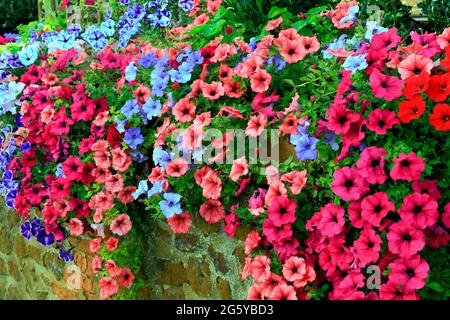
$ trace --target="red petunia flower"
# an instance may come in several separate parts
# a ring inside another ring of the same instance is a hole
[[[357,113],[348,109],[343,105],[333,105],[332,108],[327,110],[329,118],[327,125],[327,129],[332,131],[337,134],[342,135],[348,132],[350,128],[352,122],[356,122],[360,119],[360,115]]]
[[[416,154],[412,152],[408,154],[400,153],[398,158],[393,159],[394,163],[395,163],[393,167],[390,172],[391,178],[395,180],[407,180],[412,181],[420,179],[420,174],[424,171],[425,167],[425,161],[421,158],[416,156]]]
[[[431,76],[429,83],[429,87],[426,92],[429,98],[437,102],[444,102],[450,94],[450,73],[446,73],[444,74],[438,74]]]
[[[429,73],[425,71],[423,71],[418,75],[414,75],[405,80],[405,86],[403,90],[403,93],[407,99],[411,99],[415,97],[417,95],[426,91],[427,91],[430,77]]]
[[[425,110],[425,102],[421,96],[417,95],[410,100],[408,100],[400,102],[398,106],[399,110],[398,116],[402,122],[407,123],[411,122],[413,120],[418,119],[421,117]]]
[[[430,116],[429,118],[430,124],[436,128],[436,130],[443,131],[450,131],[450,106],[446,104],[437,104],[433,110],[433,112]]]

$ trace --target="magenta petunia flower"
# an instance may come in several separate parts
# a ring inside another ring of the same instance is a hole
[[[366,179],[361,176],[357,168],[352,168],[347,166],[342,168],[337,169],[334,173],[334,179],[331,185],[334,193],[338,196],[345,201],[356,200],[360,199],[364,194],[368,192],[369,188]]]

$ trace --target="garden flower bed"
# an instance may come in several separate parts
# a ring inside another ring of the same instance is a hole
[[[449,187],[450,123],[450,28],[435,32],[400,33],[395,26],[382,26],[376,21],[359,21],[359,4],[355,1],[315,7],[298,14],[277,6],[272,6],[263,24],[250,29],[226,0],[140,1],[122,0],[115,2],[100,24],[82,26],[73,24],[56,31],[45,30],[44,24],[34,24],[19,37],[22,45],[8,46],[0,54],[1,191],[7,205],[24,219],[19,231],[27,239],[58,250],[60,259],[70,264],[77,249],[66,240],[70,236],[89,240],[92,272],[97,275],[100,298],[133,299],[142,287],[142,222],[164,220],[174,234],[188,234],[196,218],[220,227],[229,238],[235,237],[236,231],[244,232],[245,259],[241,279],[251,278],[248,299],[447,299],[450,291],[448,250],[450,219]],[[61,10],[71,2],[63,1]]]

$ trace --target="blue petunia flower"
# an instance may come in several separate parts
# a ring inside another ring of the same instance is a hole
[[[138,186],[136,190],[132,193],[132,195],[135,200],[139,198],[141,195],[146,194],[147,194],[148,190],[148,181],[146,180],[141,180],[138,184]]]
[[[63,260],[66,263],[70,263],[74,261],[74,256],[68,251],[62,250],[62,248],[59,252],[59,259]]]
[[[162,211],[164,215],[167,219],[171,217],[176,214],[180,214],[182,213],[181,204],[178,202],[181,200],[182,196],[178,194],[172,193],[166,193],[165,192],[164,197],[165,200],[160,201],[159,204]]]
[[[18,54],[19,59],[21,63],[25,66],[29,66],[35,62],[38,57],[38,47],[34,45],[29,45],[21,50]]]
[[[316,159],[317,156],[316,151],[316,145],[319,140],[315,138],[311,137],[303,137],[303,138],[299,140],[297,145],[295,147],[297,158],[302,161],[307,160],[312,160]]]
[[[125,72],[125,78],[129,83],[135,80],[136,78],[137,71],[137,67],[135,66],[134,62],[132,62],[126,67]]]
[[[137,114],[139,113],[140,109],[138,103],[136,99],[134,99],[126,102],[124,106],[121,109],[122,114],[124,114],[126,118],[130,118],[132,115]]]
[[[135,149],[141,144],[144,142],[144,138],[141,133],[140,128],[131,128],[127,130],[126,129],[124,139],[125,143],[127,143],[130,148]]]
[[[342,66],[346,70],[351,71],[353,75],[356,71],[361,70],[359,71],[366,69],[368,66],[366,59],[367,54],[361,54],[363,55],[352,56],[348,56]]]
[[[158,100],[154,100],[150,98],[149,98],[143,106],[142,109],[145,114],[147,119],[150,120],[154,117],[158,117],[159,116],[162,109],[162,106],[160,101]]]
[[[94,49],[95,50],[100,50],[104,48],[108,43],[108,41],[105,34],[102,29],[94,26],[90,26],[82,35],[82,38],[86,40]]]
[[[148,190],[147,195],[147,197],[152,197],[153,195],[160,194],[163,192],[163,186],[166,181],[164,180],[160,180],[155,182],[150,190]]]
[[[170,162],[172,159],[170,154],[166,151],[161,148],[158,147],[153,150],[153,161],[155,165],[158,165],[164,168],[165,168],[166,164]]]
[[[179,0],[178,2],[178,6],[184,10],[185,12],[189,12],[193,10],[194,6],[194,1],[192,0]]]

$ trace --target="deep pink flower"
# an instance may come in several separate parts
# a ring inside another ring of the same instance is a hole
[[[426,179],[423,181],[417,180],[412,183],[412,188],[415,192],[423,194],[428,194],[433,198],[438,201],[441,197],[441,195],[437,185],[439,181],[435,180],[432,180]]]
[[[342,168],[337,169],[334,173],[334,179],[331,185],[334,193],[338,196],[345,201],[356,200],[360,199],[369,189],[366,179],[361,176],[358,169],[346,166]]]
[[[390,272],[389,273],[389,280],[393,282],[398,285],[404,286],[406,290],[407,289],[422,289],[425,285],[425,280],[428,276],[429,266],[427,262],[418,255],[413,256],[408,258],[398,259],[389,265]]]
[[[354,247],[357,253],[359,260],[364,264],[361,266],[366,266],[370,264],[370,263],[374,263],[378,260],[382,242],[381,238],[376,234],[375,230],[371,229],[365,229],[360,233],[360,237],[354,241]]]
[[[373,184],[382,184],[386,181],[387,177],[384,170],[384,159],[388,152],[384,149],[372,146],[366,148],[361,154],[360,158],[357,162],[356,166],[359,170],[359,174],[366,179],[368,183]]]
[[[284,240],[290,239],[292,236],[293,232],[290,224],[285,224],[280,226],[276,226],[271,219],[265,219],[262,226],[262,230],[265,237],[266,236],[267,240],[272,243]]]
[[[409,257],[413,255],[422,250],[425,244],[425,240],[424,233],[414,227],[410,223],[403,221],[390,225],[389,231],[387,234],[388,243],[388,247],[391,252],[405,258]]]
[[[438,209],[438,205],[437,201],[427,194],[414,193],[406,196],[403,201],[402,207],[398,212],[402,219],[403,220],[413,225],[419,229],[424,229],[433,225],[437,222],[439,216]]]
[[[363,219],[369,222],[376,227],[380,227],[382,219],[387,215],[389,211],[395,211],[395,206],[389,199],[388,195],[384,192],[378,192],[366,197],[362,200],[361,205],[362,210],[361,215]]]
[[[399,121],[396,117],[396,113],[392,111],[388,110],[384,110],[377,108],[370,113],[368,117],[368,121],[366,125],[368,129],[378,134],[386,134],[388,129],[389,131],[394,125],[398,125]]]
[[[327,123],[327,129],[337,134],[342,135],[346,133],[350,130],[350,126],[352,122],[356,122],[360,119],[360,115],[357,113],[348,109],[343,105],[334,105],[327,110],[329,119]]]
[[[394,27],[387,31],[379,34],[374,35],[371,40],[371,50],[376,51],[386,52],[390,49],[394,48],[401,40],[401,38],[397,33],[397,29]]]
[[[386,75],[381,73],[378,69],[374,69],[371,74],[369,80],[374,96],[378,98],[387,100],[388,101],[392,101],[399,98],[402,94],[403,81],[395,77]]]
[[[341,233],[343,230],[345,224],[345,220],[344,216],[345,210],[341,207],[333,203],[329,203],[321,208],[321,218],[318,227],[321,233],[326,237],[331,238]]]
[[[421,174],[425,168],[425,161],[421,158],[416,156],[416,154],[412,152],[408,154],[400,153],[398,158],[393,159],[395,164],[391,171],[390,170],[390,175],[393,180],[408,180],[410,181],[419,180]]]
[[[285,196],[279,196],[274,198],[269,206],[268,211],[268,216],[272,221],[274,225],[280,227],[285,224],[292,224],[296,219],[295,214],[296,208],[296,204],[295,200],[291,200]]]
[[[405,287],[397,284],[392,281],[388,281],[387,283],[380,286],[379,293],[380,300],[418,300],[419,298],[415,290],[405,288]]]

